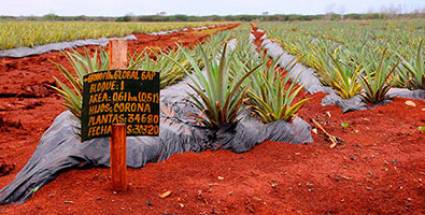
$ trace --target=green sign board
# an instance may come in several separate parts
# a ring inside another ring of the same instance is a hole
[[[81,137],[83,141],[99,137],[106,137],[110,136],[112,124],[126,123],[126,131],[128,136],[159,136],[159,125],[160,117],[159,113],[160,93],[160,81],[158,72],[134,70],[110,70],[108,71],[103,71],[87,74],[84,78],[82,113],[81,116]]]

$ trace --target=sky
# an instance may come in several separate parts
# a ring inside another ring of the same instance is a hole
[[[269,12],[269,14],[321,14],[329,12],[346,13],[363,13],[375,11],[380,11],[384,8],[388,9],[393,8],[400,9],[405,12],[417,9],[425,9],[425,0],[208,0],[118,0],[0,0],[0,15],[11,15],[15,16],[26,15],[44,15],[50,13],[66,16],[82,15],[93,16],[122,16],[127,14],[140,15],[150,15],[165,12],[169,14],[204,15],[213,15],[260,14],[264,12]]]

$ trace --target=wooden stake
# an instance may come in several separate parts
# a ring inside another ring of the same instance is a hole
[[[126,124],[114,124],[112,126],[110,146],[110,161],[112,180],[112,187],[114,191],[127,191],[128,185],[127,173],[126,156]]]
[[[112,189],[115,191],[127,191],[128,187],[127,171],[126,156],[126,126],[123,122],[123,124],[116,124],[112,125],[112,128],[110,142],[110,162],[112,182]],[[127,69],[127,50],[128,46],[126,40],[111,40],[108,45],[109,53],[109,69]]]
[[[108,45],[109,55],[109,69],[127,69],[127,54],[128,44],[126,40],[119,39],[121,40],[115,39],[117,40],[111,40]]]

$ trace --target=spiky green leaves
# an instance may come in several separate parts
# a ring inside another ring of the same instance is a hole
[[[107,70],[109,62],[107,54],[104,50],[99,53],[96,51],[91,57],[86,49],[85,56],[75,51],[64,53],[68,61],[72,66],[74,72],[72,72],[66,68],[62,64],[55,63],[60,72],[65,76],[66,80],[70,83],[70,87],[66,84],[56,78],[57,87],[51,87],[54,89],[64,98],[64,104],[75,116],[80,117],[81,113],[82,105],[82,101],[83,79],[84,75],[93,72],[101,70]]]
[[[357,78],[361,70],[361,66],[352,60],[349,54],[344,50],[327,41],[318,40],[315,45],[310,46],[311,52],[304,56],[303,59],[309,65],[313,67],[318,73],[323,84],[331,87],[335,89],[339,96],[345,99],[348,99],[358,94],[361,90],[361,86]]]
[[[243,84],[246,78],[255,72],[256,68],[253,69],[246,73],[241,66],[239,71],[234,72],[238,74],[245,72],[241,77],[231,78],[229,62],[233,59],[232,53],[228,53],[227,46],[227,42],[223,48],[219,61],[216,60],[214,53],[208,55],[201,47],[200,50],[205,67],[205,71],[202,71],[195,59],[189,54],[185,52],[187,58],[191,64],[193,69],[193,74],[190,75],[192,82],[189,86],[196,93],[190,95],[191,100],[200,113],[195,116],[202,125],[212,128],[217,128],[224,125],[232,125],[236,123],[246,94],[247,88]]]
[[[342,98],[347,99],[353,97],[358,94],[361,90],[361,86],[357,78],[361,70],[361,66],[353,62],[349,62],[338,59],[334,56],[330,55],[332,62],[331,73],[334,73],[334,78],[331,83],[334,88],[337,92]]]
[[[423,48],[424,40],[421,40],[420,45],[419,43],[418,49],[415,56],[410,61],[405,59],[405,58],[400,55],[399,56],[401,59],[401,67],[398,68],[400,81],[408,87],[412,89],[425,89],[425,56]]]
[[[170,50],[168,53],[162,52],[154,57],[157,59],[152,58],[148,53],[153,51],[146,50],[134,58],[131,58],[130,63],[129,69],[138,69],[150,71],[160,71],[161,73],[160,87],[163,88],[176,82],[182,79],[185,75],[185,70],[189,69],[190,65],[182,51],[185,47],[179,46],[174,50]]]
[[[302,89],[302,86],[298,86],[297,84],[290,82],[289,76],[283,77],[276,69],[278,66],[278,61],[274,61],[271,65],[267,65],[267,60],[263,60],[259,72],[255,73],[250,79],[250,87],[248,93],[250,107],[254,113],[256,115],[265,123],[269,123],[274,121],[281,120],[290,121],[295,116],[298,111],[309,99],[296,99]],[[295,64],[293,61],[288,68],[284,69],[289,72]]]
[[[364,94],[362,96],[364,100],[368,103],[375,104],[379,103],[385,100],[387,94],[391,87],[389,83],[389,80],[399,63],[392,63],[392,60],[387,59],[386,54],[387,52],[385,48],[382,54],[381,59],[378,64],[369,64],[364,67],[364,75],[360,76],[360,80],[364,90]]]

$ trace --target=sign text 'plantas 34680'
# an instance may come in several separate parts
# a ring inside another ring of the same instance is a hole
[[[159,86],[159,73],[147,71],[129,70],[110,70],[108,71],[101,71],[89,74],[84,77],[83,104],[81,119],[81,136],[83,141],[98,137],[105,137],[110,136],[112,124],[126,123],[126,132],[128,136],[157,136],[159,133],[159,105],[160,99]]]

